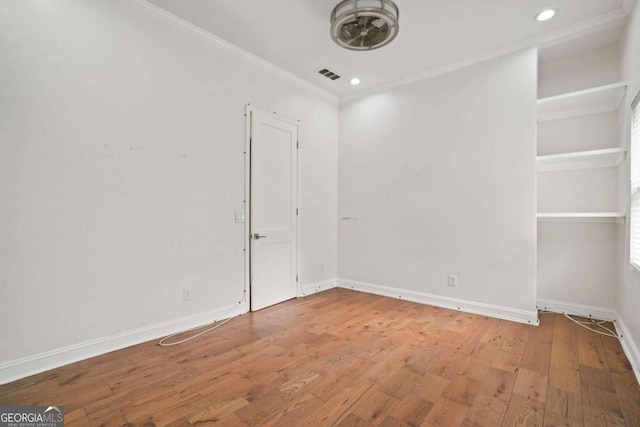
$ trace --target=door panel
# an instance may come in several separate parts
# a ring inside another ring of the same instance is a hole
[[[253,267],[253,273],[252,293],[251,298],[253,311],[294,298],[296,295],[295,283],[292,284],[290,271],[292,266],[291,261],[293,249],[290,242],[267,242],[265,238],[265,241],[255,245],[260,247],[254,252]]]
[[[270,123],[261,122],[260,128],[256,133],[256,139],[252,141],[252,159],[253,163],[252,174],[254,178],[252,185],[253,203],[253,230],[275,229],[280,230],[290,230],[295,219],[291,217],[291,187],[292,165],[290,141],[292,136],[290,131],[272,127]]]
[[[254,110],[251,113],[251,255],[251,307],[253,311],[296,297],[297,247],[297,149],[298,127],[271,114]]]

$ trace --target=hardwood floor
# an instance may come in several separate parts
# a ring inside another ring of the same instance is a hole
[[[223,425],[228,426],[278,425],[289,426],[489,426],[510,425],[581,426],[617,425],[640,426],[640,389],[618,341],[580,328],[561,315],[544,314],[536,327],[341,289],[335,289],[238,317],[219,328],[193,341],[174,347],[160,347],[152,341],[0,386],[0,404],[64,404],[66,426],[122,425],[141,426]]]

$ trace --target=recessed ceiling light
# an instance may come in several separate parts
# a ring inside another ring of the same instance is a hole
[[[549,9],[545,9],[539,12],[535,15],[534,20],[540,22],[546,21],[554,17],[558,11],[558,9],[550,8]]]
[[[356,85],[360,84],[360,79],[355,77],[351,79],[350,82],[351,85]]]

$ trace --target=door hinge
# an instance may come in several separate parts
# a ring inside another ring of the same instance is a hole
[[[296,208],[296,216],[300,215],[299,214],[299,210],[300,209]]]
[[[296,277],[296,282],[299,282],[299,279],[297,274]]]
[[[299,148],[299,141],[297,141],[296,147]]]

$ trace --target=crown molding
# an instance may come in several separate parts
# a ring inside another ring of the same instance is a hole
[[[225,40],[185,20],[146,0],[131,0],[131,2],[142,9],[152,13],[185,32],[197,37],[202,40],[208,43],[224,49],[241,59],[257,66],[265,70],[286,78],[304,87],[313,91],[317,94],[336,102],[339,102],[339,97],[313,84],[308,81],[273,64],[232,44]]]
[[[204,41],[225,49],[238,57],[263,69],[279,75],[307,88],[324,97],[333,101],[344,103],[389,90],[432,78],[511,53],[531,47],[544,48],[549,47],[604,30],[625,24],[627,18],[633,9],[636,0],[624,0],[621,8],[579,23],[537,36],[456,62],[439,67],[401,79],[375,86],[353,94],[339,97],[310,82],[234,45],[223,39],[185,20],[146,0],[131,0],[134,4],[146,10],[151,12],[184,31],[197,37]]]
[[[582,22],[502,47],[498,49],[475,56],[402,79],[372,87],[357,93],[339,98],[341,104],[420,81],[425,80],[499,57],[508,54],[532,47],[545,48],[624,24],[629,14],[624,7],[616,10]]]

